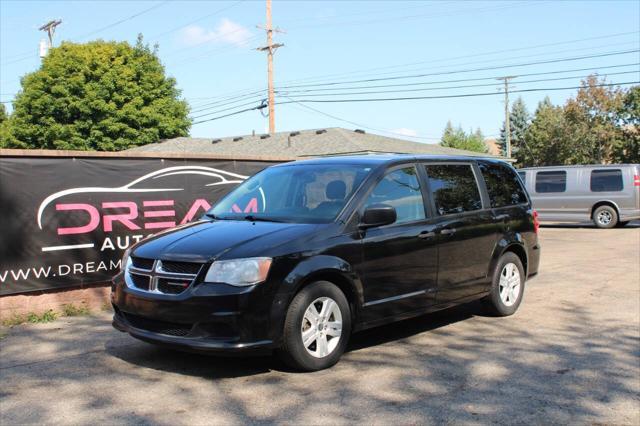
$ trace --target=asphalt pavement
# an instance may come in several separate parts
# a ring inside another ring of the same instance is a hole
[[[176,352],[140,342],[111,328],[109,313],[62,319],[46,324],[29,324],[0,330],[0,424],[143,424],[176,425],[271,423],[294,424],[333,424],[356,423],[388,424],[573,423],[640,424],[640,226],[605,231],[586,227],[547,226],[541,229],[542,257],[539,276],[527,283],[524,301],[516,315],[504,319],[486,316],[478,302],[355,334],[349,349],[339,364],[328,370],[305,374],[290,372],[271,357],[223,358]]]

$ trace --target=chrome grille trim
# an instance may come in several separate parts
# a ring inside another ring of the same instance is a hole
[[[186,282],[187,284],[183,291],[189,288],[195,280],[198,274],[187,274],[163,271],[162,266],[162,260],[155,260],[151,270],[142,269],[134,267],[129,259],[125,269],[125,282],[129,288],[142,292],[172,296],[176,296],[182,293],[167,293],[160,290],[159,291],[158,284],[159,279],[172,280]],[[131,277],[132,275],[148,277],[149,281],[149,288],[147,289],[137,287]],[[180,285],[167,282],[166,284],[180,287]]]

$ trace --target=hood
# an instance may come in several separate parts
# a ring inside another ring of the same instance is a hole
[[[224,257],[228,252],[233,257],[271,256],[270,250],[284,243],[288,243],[304,236],[310,236],[316,228],[323,225],[311,224],[300,224],[227,220],[218,220],[214,221],[200,221],[160,233],[140,242],[132,251],[132,255],[145,258],[189,262],[206,262],[213,258]]]

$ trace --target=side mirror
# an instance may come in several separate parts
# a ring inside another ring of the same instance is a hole
[[[363,229],[387,225],[395,222],[397,218],[397,214],[394,207],[386,204],[374,204],[365,209],[359,228]]]

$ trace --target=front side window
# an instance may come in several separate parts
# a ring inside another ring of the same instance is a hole
[[[516,205],[527,202],[527,198],[520,182],[514,171],[509,167],[503,165],[487,163],[478,163],[484,179],[492,208],[496,208],[513,205]]]
[[[614,192],[623,190],[623,186],[622,171],[619,169],[599,169],[591,171],[590,184],[590,189],[594,192]]]
[[[311,165],[297,165],[293,164],[266,169],[245,181],[213,207],[208,213],[219,219],[240,219],[277,221],[297,223],[327,223],[333,220],[344,207],[351,196],[371,170],[368,166],[333,164]]]
[[[535,189],[537,193],[543,193],[566,192],[566,171],[544,171],[542,172],[536,172],[536,178]]]
[[[482,204],[480,194],[471,165],[460,165],[430,165],[426,166],[429,179],[429,185],[432,197],[435,203],[436,210],[439,215],[462,213],[482,209]]]
[[[376,185],[365,203],[365,208],[374,204],[384,204],[392,206],[395,208],[397,215],[396,223],[405,223],[425,219],[425,212],[423,199],[415,167],[408,167],[390,172]]]

